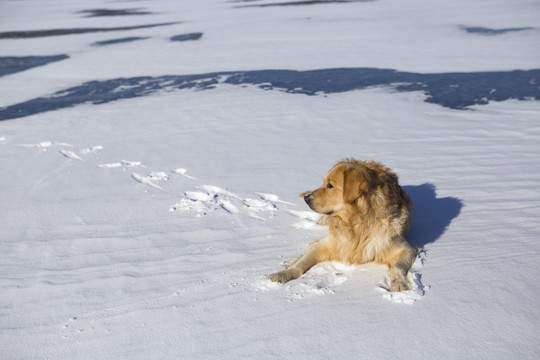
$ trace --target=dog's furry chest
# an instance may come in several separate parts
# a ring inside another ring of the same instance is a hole
[[[353,264],[361,264],[378,260],[378,254],[383,251],[382,246],[386,245],[386,241],[378,234],[371,231],[372,227],[358,223],[354,226],[337,218],[329,220],[328,227],[328,232],[324,239],[325,247],[332,258],[337,258],[341,261]]]

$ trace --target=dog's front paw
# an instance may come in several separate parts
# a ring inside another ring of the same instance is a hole
[[[395,279],[391,281],[390,287],[390,291],[393,292],[400,292],[405,291],[410,289],[410,285],[407,279],[403,278],[401,279]]]
[[[285,270],[269,275],[268,277],[270,280],[274,282],[285,283],[292,280],[296,279],[301,276],[300,272],[293,268]]]

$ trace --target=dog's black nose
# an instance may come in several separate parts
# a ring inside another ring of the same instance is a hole
[[[304,196],[305,203],[306,202],[309,206],[312,203],[313,199],[313,193],[309,193]]]

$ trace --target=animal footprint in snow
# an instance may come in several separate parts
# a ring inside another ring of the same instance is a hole
[[[256,193],[259,197],[259,199],[246,198],[243,202],[243,204],[246,209],[248,215],[254,218],[261,219],[265,219],[257,215],[257,213],[264,212],[271,212],[270,218],[274,217],[274,213],[278,208],[275,202],[281,202],[277,196],[272,194]],[[275,200],[273,202],[269,200],[269,199]]]
[[[147,177],[150,179],[155,180],[169,180],[169,176],[164,172],[155,172],[153,171],[149,173]]]
[[[130,167],[139,167],[144,168],[145,166],[140,162],[136,161],[132,161],[122,160],[121,162],[109,163],[97,165],[101,168],[111,168]]]
[[[196,178],[186,174],[187,170],[183,168],[178,168],[171,171],[174,172],[172,173],[183,176],[187,178],[196,180]]]
[[[151,186],[160,190],[163,190],[160,186],[155,183],[155,181],[159,181],[168,180],[169,178],[165,172],[151,172],[146,176],[142,176],[136,173],[132,173],[132,178],[136,181],[142,184],[145,184]]]
[[[98,151],[103,149],[103,146],[99,145],[88,148],[82,149],[80,152],[80,154],[84,154],[97,153]]]
[[[278,196],[274,194],[264,193],[260,192],[256,192],[257,195],[262,199],[268,202],[276,203],[280,203],[290,205],[295,205],[291,203],[286,201],[280,200]]]
[[[242,200],[236,194],[220,188],[216,186],[206,185],[198,186],[198,188],[204,191],[190,191],[185,193],[185,197],[182,199],[175,205],[170,208],[170,211],[184,210],[185,211],[193,211],[197,212],[197,216],[204,216],[210,211],[215,211],[221,209],[231,214],[235,214],[240,212],[237,206],[233,204],[233,200]]]
[[[73,151],[69,150],[60,150],[60,153],[67,158],[82,161],[84,161],[78,154]],[[103,147],[99,145],[93,147],[80,150],[79,152],[81,155],[85,155],[91,153],[95,153],[99,150],[103,149]],[[57,143],[44,142],[39,144],[37,144],[41,147],[48,147],[54,145],[69,146],[69,147],[73,146],[69,144]]]
[[[73,147],[73,145],[65,143],[61,143],[50,141],[43,141],[36,144],[21,144],[17,146],[26,147],[35,147],[41,149],[41,150],[46,151],[51,147],[56,146],[69,147]]]
[[[277,209],[276,205],[266,201],[258,199],[254,199],[248,198],[243,201],[243,202],[246,207],[256,212],[265,210],[268,211],[273,211]]]
[[[69,150],[68,150],[60,150],[60,153],[67,158],[81,161],[85,161],[80,157],[74,152]]]
[[[223,189],[217,186],[209,185],[201,185],[199,188],[211,195],[220,195],[239,200],[241,199],[239,196],[229,191]]]
[[[176,204],[170,208],[170,212],[179,210],[196,212],[198,216],[202,216],[211,211],[223,210],[228,213],[233,214],[244,214],[257,219],[264,220],[264,218],[258,215],[261,212],[270,212],[271,214],[279,208],[274,202],[287,203],[282,201],[275,195],[271,194],[257,193],[260,199],[248,198],[244,199],[233,193],[216,186],[207,185],[203,185],[198,187],[201,191],[190,191],[186,192],[184,197]]]

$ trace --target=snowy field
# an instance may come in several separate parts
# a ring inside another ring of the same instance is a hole
[[[540,274],[540,30],[540,3],[536,0],[388,0],[366,1],[241,0],[82,0],[2,0],[0,6],[0,359],[534,359],[540,354]],[[325,232],[297,194],[318,187],[333,162],[348,157],[379,160],[397,172],[416,205],[408,240],[422,250],[410,276],[415,288],[402,294],[385,291],[385,266],[320,263],[299,279],[286,284],[274,284],[265,278],[305,250],[308,243]]]

